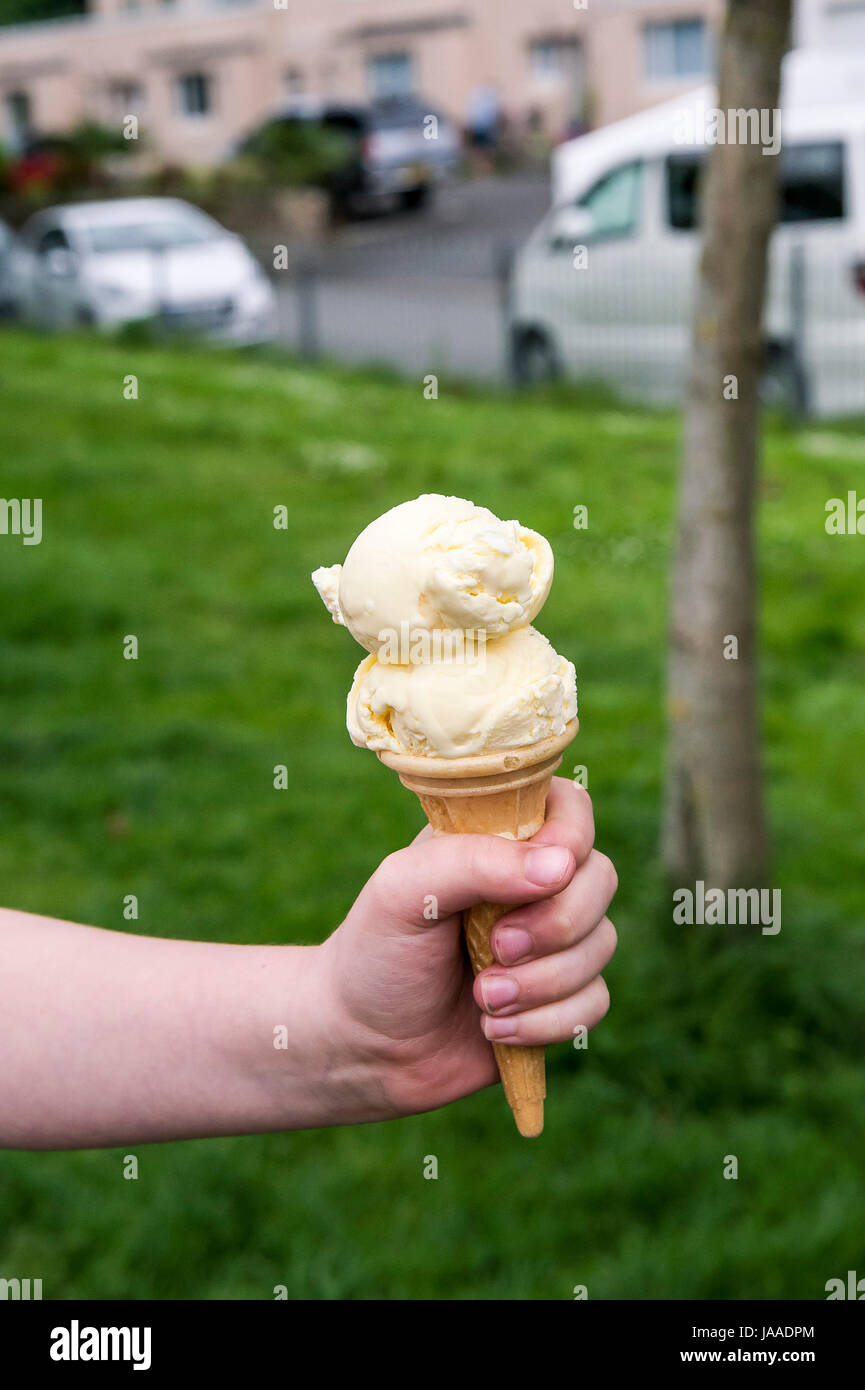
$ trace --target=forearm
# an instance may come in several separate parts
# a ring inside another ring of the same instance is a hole
[[[156,939],[70,924],[19,912],[0,910],[0,1147],[81,1148],[319,1126],[369,1118],[369,1079],[362,1064],[353,1062],[342,1045],[336,1020],[331,1016],[321,947],[239,946]]]

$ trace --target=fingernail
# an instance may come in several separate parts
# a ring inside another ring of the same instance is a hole
[[[519,997],[519,987],[515,980],[507,976],[491,976],[481,978],[481,991],[484,1007],[489,1010],[495,1010],[512,1003]]]
[[[517,1022],[515,1018],[499,1018],[482,1015],[482,1027],[487,1040],[494,1041],[515,1036],[517,1032]]]
[[[494,950],[499,960],[504,964],[514,963],[531,954],[534,944],[532,936],[525,930],[518,928],[508,928],[502,927],[496,933],[494,939]]]
[[[560,881],[564,876],[570,864],[570,852],[562,847],[544,846],[531,849],[526,858],[524,868],[524,874],[527,880],[539,886],[550,886]]]

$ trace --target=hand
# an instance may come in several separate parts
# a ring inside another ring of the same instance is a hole
[[[609,1009],[609,992],[600,974],[615,952],[617,933],[605,914],[618,884],[611,860],[593,849],[594,825],[589,795],[563,778],[553,780],[545,824],[531,841],[521,843],[494,836],[434,836],[428,826],[410,846],[387,857],[366,885],[343,923],[320,949],[324,989],[344,1053],[369,1077],[369,1119],[423,1112],[454,1101],[499,1080],[489,1038],[511,1045],[556,1043],[572,1039],[579,1024],[593,1029]],[[497,962],[474,979],[461,939],[461,910],[483,901],[516,905],[493,929],[492,946]]]
[[[248,946],[136,936],[0,908],[0,1145],[21,1148],[78,1148],[368,1122],[436,1108],[496,1081],[497,1072],[488,1037],[506,1030],[509,1046],[570,1040],[577,1025],[594,1026],[608,1010],[608,993],[599,973],[615,949],[615,933],[605,914],[617,882],[610,861],[592,850],[592,809],[586,792],[556,779],[542,830],[526,845],[492,836],[433,837],[427,829],[410,847],[388,857],[366,885],[345,921],[322,946]],[[497,959],[474,983],[461,939],[460,910],[481,901],[519,905],[497,923],[492,936]],[[74,1056],[73,1067],[46,1067],[45,1057]],[[518,993],[510,1003],[495,995],[508,985]]]

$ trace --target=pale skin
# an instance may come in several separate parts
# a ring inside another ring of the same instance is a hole
[[[428,1111],[465,1097],[499,1079],[488,1038],[516,1046],[570,1041],[581,1024],[590,1030],[605,1016],[610,998],[601,974],[615,950],[616,933],[606,914],[617,884],[611,861],[593,849],[594,827],[589,794],[563,779],[554,779],[543,828],[525,845],[492,836],[433,836],[428,829],[381,864],[333,934],[319,946],[240,946],[160,939],[83,926],[10,910],[0,910],[0,1147],[70,1149],[372,1122]],[[493,929],[494,964],[473,980],[460,939],[460,911],[482,900],[516,905]],[[438,920],[428,917],[431,894],[438,900]]]

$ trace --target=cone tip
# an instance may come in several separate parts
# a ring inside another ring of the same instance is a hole
[[[544,1124],[544,1105],[542,1099],[535,1101],[527,1101],[515,1108],[513,1113],[519,1133],[524,1137],[536,1137],[541,1134]]]

